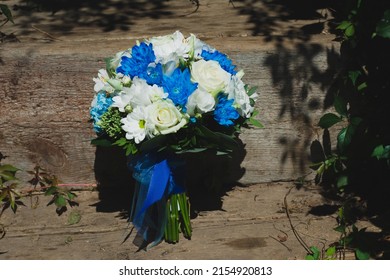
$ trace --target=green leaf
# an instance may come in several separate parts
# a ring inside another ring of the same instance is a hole
[[[119,139],[115,142],[112,144],[119,146],[125,146],[127,143],[127,139],[123,137]]]
[[[14,23],[12,14],[10,10],[7,5],[4,4],[0,4],[0,9],[3,14],[4,14],[7,19],[8,20],[12,22],[13,23]]]
[[[370,254],[359,249],[357,249],[355,250],[356,258],[359,260],[369,260],[370,256]]]
[[[254,126],[260,128],[264,128],[264,125],[259,121],[251,117],[250,119],[249,117],[249,122]]]
[[[386,10],[384,14],[384,17],[377,23],[376,30],[376,35],[389,39],[390,37],[390,10]]]
[[[0,165],[0,172],[4,171],[15,172],[16,172],[21,169],[19,169],[11,165],[7,164],[3,165]]]
[[[351,37],[354,36],[355,32],[355,28],[353,24],[350,25],[350,26],[345,29],[345,34],[347,37]]]
[[[346,175],[342,175],[338,177],[337,180],[337,187],[339,188],[343,188],[348,185],[348,176]]]
[[[66,198],[65,200],[64,196],[60,195],[58,195],[54,202],[55,204],[58,208],[66,206]]]
[[[361,91],[365,89],[366,87],[367,89],[367,83],[365,82],[361,84],[360,84],[357,89],[359,90],[357,91]]]
[[[313,255],[306,255],[305,258],[305,260],[315,260]]]
[[[336,227],[335,226],[334,230],[341,233],[345,233],[346,229],[345,225],[340,225]]]
[[[361,74],[362,73],[358,70],[354,71],[350,71],[348,72],[348,76],[352,82],[353,86],[355,86],[356,85],[356,81],[357,79]]]
[[[168,136],[166,135],[159,135],[157,136],[152,138],[148,140],[143,142],[139,148],[140,151],[145,152],[146,152],[158,149],[158,148],[165,147],[168,141]]]
[[[250,88],[248,92],[247,93],[248,96],[250,96],[254,94],[255,92],[256,94],[257,89],[256,85],[255,87]]]
[[[353,24],[349,21],[344,21],[340,23],[336,28],[336,29],[343,30],[347,29],[348,27],[352,25]]]
[[[336,112],[342,116],[346,117],[348,112],[347,111],[347,102],[340,96],[336,96],[334,101],[334,105]]]
[[[312,255],[315,260],[319,260],[320,258],[320,251],[317,247],[313,246],[311,246],[310,249],[312,251],[313,255]]]
[[[324,115],[323,115],[319,121],[318,125],[322,128],[327,129],[325,128],[329,128],[335,124],[343,120],[342,119],[342,118],[332,113],[328,113]]]
[[[68,219],[68,223],[69,225],[73,225],[79,223],[81,219],[81,214],[77,211],[73,211],[69,213]]]
[[[337,138],[338,142],[337,143],[339,151],[343,152],[348,147],[352,140],[352,138],[357,128],[362,121],[363,120],[359,117],[354,117],[350,119],[350,124],[346,127],[341,130]]]
[[[329,257],[331,257],[335,255],[336,253],[336,247],[334,246],[329,247],[326,251],[326,255]]]
[[[58,192],[58,188],[56,186],[53,186],[49,187],[47,190],[46,188],[45,195],[47,196],[52,195],[57,192]]]
[[[76,194],[71,192],[67,192],[66,194],[67,194],[69,200],[72,200],[76,197],[78,196]]]
[[[91,144],[97,146],[107,147],[111,147],[112,146],[112,142],[107,139],[103,138],[96,138],[92,140],[91,139]]]
[[[372,157],[376,157],[378,159],[389,159],[390,157],[390,145],[384,146],[382,145],[378,145],[374,150],[371,155]]]
[[[197,153],[202,152],[207,150],[207,148],[193,148],[191,149],[181,150],[176,152],[176,154],[191,153]]]
[[[0,178],[3,178],[4,181],[9,181],[16,180],[16,176],[15,178],[14,173],[6,171],[4,171],[0,173]]]

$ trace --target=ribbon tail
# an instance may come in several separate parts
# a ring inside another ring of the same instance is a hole
[[[162,199],[170,178],[170,168],[166,159],[155,165],[152,176],[150,182],[147,195],[142,208],[140,212],[142,213],[146,211],[151,205],[158,201]]]
[[[143,182],[138,181],[136,188],[137,190],[137,200],[136,205],[132,214],[132,221],[137,229],[139,235],[147,242],[153,241],[148,247],[151,247],[159,243],[163,237],[166,220],[165,214],[166,210],[166,201],[162,199],[166,194],[167,186],[169,185],[171,174],[171,170],[166,159],[157,163],[148,171],[152,174],[144,177],[151,178],[148,180],[143,180]]]

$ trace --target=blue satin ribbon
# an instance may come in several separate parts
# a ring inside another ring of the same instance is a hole
[[[171,171],[169,166],[167,160],[164,160],[155,164],[153,169],[152,174],[148,188],[147,195],[142,208],[138,214],[139,215],[146,211],[146,209],[156,202],[162,199],[165,191],[168,185],[169,180],[171,176]]]
[[[133,202],[133,210],[130,217],[139,234],[147,242],[151,242],[151,247],[157,244],[163,239],[165,224],[167,219],[166,214],[166,201],[170,195],[184,192],[183,184],[185,177],[182,169],[183,162],[165,158],[163,159],[159,158],[154,154],[143,154],[138,157],[131,159],[129,166],[133,171],[133,176],[137,182],[135,196]]]

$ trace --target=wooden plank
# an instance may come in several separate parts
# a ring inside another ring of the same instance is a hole
[[[245,172],[239,180],[245,184],[278,180],[291,180],[308,173],[308,151],[312,140],[320,138],[317,122],[324,109],[323,102],[335,68],[332,49],[336,44],[331,42],[332,36],[322,34],[310,37],[310,41],[304,42],[298,38],[286,37],[282,40],[269,40],[269,36],[250,36],[255,27],[249,23],[252,16],[248,11],[248,5],[260,14],[264,9],[270,17],[275,16],[275,9],[238,2],[235,8],[226,1],[202,1],[197,13],[188,14],[194,8],[189,1],[176,0],[165,3],[163,16],[155,18],[151,15],[157,13],[153,5],[145,5],[144,15],[137,14],[129,27],[131,31],[117,29],[106,32],[93,24],[89,26],[78,22],[71,26],[72,33],[58,27],[71,10],[60,9],[54,18],[43,12],[35,12],[35,18],[21,11],[16,26],[6,24],[9,31],[15,32],[22,43],[0,44],[1,69],[0,74],[1,85],[0,90],[0,151],[9,156],[7,161],[25,170],[32,169],[36,163],[56,174],[63,183],[94,183],[97,177],[102,177],[96,169],[103,170],[110,153],[98,151],[88,143],[95,136],[89,121],[89,107],[94,94],[92,77],[96,76],[98,70],[104,66],[104,58],[132,46],[136,39],[157,35],[162,35],[180,28],[187,35],[192,32],[211,45],[228,54],[239,68],[245,70],[244,82],[258,87],[260,95],[257,106],[260,111],[259,119],[266,125],[264,129],[243,130],[241,138],[245,146],[245,158],[238,157]],[[42,29],[60,40],[54,40],[26,24],[29,18]],[[275,38],[283,35],[283,21],[274,19],[278,29],[271,29]],[[114,6],[110,6],[101,14],[93,14],[91,21],[111,15]],[[79,22],[89,14],[81,9]],[[107,181],[116,179],[110,173],[106,171]],[[153,13],[147,14],[148,9],[152,9]],[[121,164],[126,164],[122,157]]]
[[[95,206],[99,201],[97,192],[77,192],[80,206],[72,209],[60,216],[55,215],[54,205],[45,207],[49,197],[39,196],[39,206],[32,209],[26,200],[27,207],[20,207],[16,215],[9,211],[5,211],[1,221],[7,231],[5,237],[0,240],[0,259],[145,259],[303,259],[306,253],[293,234],[282,204],[283,198],[293,183],[253,185],[247,188],[236,188],[224,198],[223,210],[202,212],[192,220],[193,234],[192,241],[181,238],[179,243],[174,245],[163,242],[148,251],[137,251],[137,246],[132,243],[135,236],[134,230],[126,242],[122,242],[131,231],[126,219],[117,212],[97,212]],[[338,239],[338,233],[332,229],[336,221],[332,216],[317,216],[307,213],[311,208],[323,204],[323,199],[318,189],[303,189],[299,190],[293,189],[288,198],[290,213],[292,222],[307,244],[321,248]],[[69,224],[68,217],[74,210],[82,217],[78,224]],[[374,230],[372,226],[368,230]]]
[[[94,136],[89,119],[89,108],[93,95],[93,85],[92,78],[104,64],[102,59],[127,45],[128,40],[121,40],[107,48],[100,48],[103,42],[90,41],[77,46],[77,42],[57,42],[49,45],[31,44],[27,46],[23,44],[4,45],[2,53],[3,66],[0,75],[2,85],[0,92],[1,105],[0,144],[2,152],[9,156],[9,161],[24,169],[31,169],[36,162],[59,176],[63,182],[80,183],[90,183],[94,181],[95,148],[88,143]],[[247,51],[226,50],[238,67],[245,70],[245,82],[258,87],[260,95],[257,106],[260,111],[259,119],[264,123],[265,129],[244,130],[241,139],[245,143],[246,156],[241,166],[247,170],[241,181],[245,183],[263,182],[282,179],[291,179],[306,173],[308,160],[308,148],[312,140],[318,137],[319,132],[315,125],[322,112],[322,105],[325,93],[322,88],[328,80],[326,50],[322,46],[319,51],[315,52],[307,57],[296,50],[285,50],[283,54],[277,48],[266,51]],[[302,93],[303,87],[308,87],[308,93]],[[317,47],[308,45],[307,50]]]

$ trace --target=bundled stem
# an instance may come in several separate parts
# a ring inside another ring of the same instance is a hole
[[[182,232],[185,238],[190,239],[192,234],[192,231],[190,219],[189,202],[186,193],[181,193],[179,194],[174,194],[168,199],[167,204],[166,211],[167,221],[164,232],[165,236],[165,240],[169,243],[175,243],[179,242],[179,233]]]

